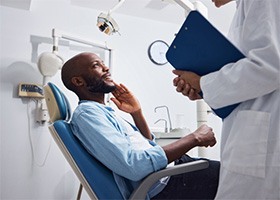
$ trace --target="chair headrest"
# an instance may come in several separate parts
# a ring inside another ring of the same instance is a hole
[[[70,105],[67,98],[66,97],[56,85],[50,82],[45,85],[44,88],[44,94],[48,110],[50,118],[50,122],[54,122],[58,120],[64,120],[69,121],[69,120],[71,116],[71,110]]]

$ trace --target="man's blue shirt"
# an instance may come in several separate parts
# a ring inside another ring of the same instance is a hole
[[[135,189],[143,178],[152,173],[166,167],[168,163],[166,155],[162,148],[153,141],[144,138],[135,126],[117,116],[111,107],[92,101],[80,101],[78,106],[74,112],[71,121],[71,127],[74,133],[82,143],[87,150],[97,159],[101,162],[113,172],[115,180],[124,198],[128,199],[133,189]],[[161,191],[167,183],[168,179],[164,180],[166,181],[156,183],[150,191],[148,196],[152,197]]]

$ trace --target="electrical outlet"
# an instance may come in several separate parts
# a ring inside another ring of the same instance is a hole
[[[43,88],[42,85],[36,84],[24,83],[20,83],[19,86],[19,94],[18,92],[19,97],[25,97],[40,98],[44,98],[43,92]]]

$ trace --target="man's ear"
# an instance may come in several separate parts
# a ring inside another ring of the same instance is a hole
[[[73,85],[77,86],[78,87],[85,85],[84,84],[84,79],[81,77],[72,77],[71,81]]]

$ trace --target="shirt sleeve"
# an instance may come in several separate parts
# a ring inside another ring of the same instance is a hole
[[[238,37],[237,44],[247,57],[237,62],[226,65],[219,71],[203,76],[200,83],[204,96],[205,101],[214,109],[256,98],[270,93],[278,89],[280,84],[279,78],[280,56],[280,41],[279,37],[280,25],[280,18],[278,9],[279,7],[279,1],[262,1],[249,0],[241,2],[243,3],[242,11],[239,11],[240,16],[244,15],[244,18],[236,22],[237,26],[232,29],[233,33],[232,34]]]
[[[152,172],[157,171],[167,166],[167,159],[164,151],[160,146],[156,145],[146,150],[136,150],[132,149],[129,141],[129,137],[124,133],[122,131],[116,120],[110,117],[100,109],[96,109],[89,107],[80,112],[72,117],[72,125],[74,133],[81,141],[87,150],[97,159],[110,169],[121,176],[134,181],[140,180]]]

